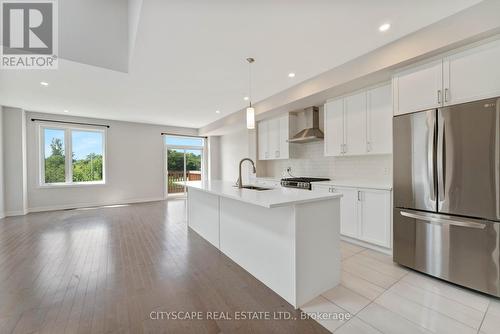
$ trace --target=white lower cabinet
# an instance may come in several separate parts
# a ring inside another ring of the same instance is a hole
[[[337,191],[342,193],[343,195],[340,206],[341,206],[341,234],[345,235],[350,237],[357,238],[359,233],[358,222],[358,216],[357,197],[358,191],[354,188],[343,188],[341,189],[337,189]]]
[[[389,191],[381,190],[366,189],[362,190],[359,190],[358,210],[359,229],[359,239],[384,247],[391,248],[391,197]]]
[[[342,235],[386,248],[391,248],[391,228],[392,224],[391,211],[391,191],[374,189],[346,187],[340,187],[325,185],[313,185],[312,190],[324,192],[339,192],[343,194],[340,204],[341,214],[340,230]]]

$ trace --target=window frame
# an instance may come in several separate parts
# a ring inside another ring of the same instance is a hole
[[[38,188],[58,188],[75,187],[98,186],[106,185],[107,173],[107,129],[103,129],[90,126],[72,126],[50,123],[38,124],[39,154],[39,167],[38,171],[39,177]],[[103,171],[103,181],[73,182],[73,166],[72,155],[73,151],[72,140],[72,131],[81,131],[101,133],[102,135],[102,150],[103,160],[102,165]],[[65,168],[65,182],[53,183],[45,183],[45,129],[54,130],[64,130],[64,136]]]

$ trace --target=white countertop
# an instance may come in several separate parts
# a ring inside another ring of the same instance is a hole
[[[364,188],[373,189],[388,190],[392,190],[392,185],[388,183],[372,181],[347,180],[331,180],[329,181],[325,181],[315,182],[312,184],[318,185],[322,185],[342,187]]]
[[[252,181],[253,180],[270,181],[275,181],[280,182],[281,180],[281,178],[279,177],[256,177],[250,176],[250,180]]]
[[[297,204],[339,198],[343,195],[336,193],[320,193],[307,190],[279,187],[274,188],[270,190],[266,190],[260,191],[248,189],[240,189],[234,186],[234,182],[215,180],[211,181],[192,181],[186,182],[186,187],[196,189],[217,195],[268,208],[282,207]]]

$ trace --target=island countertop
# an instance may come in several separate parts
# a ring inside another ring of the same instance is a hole
[[[234,186],[234,182],[216,180],[210,181],[189,181],[185,183],[187,187],[214,194],[220,196],[241,201],[247,203],[269,208],[273,208],[318,201],[333,199],[342,197],[342,194],[336,193],[322,193],[300,189],[280,187],[273,188],[269,190],[262,190],[262,191],[247,189],[240,189]]]

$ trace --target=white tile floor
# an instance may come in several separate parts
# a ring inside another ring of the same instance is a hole
[[[302,310],[312,316],[324,313],[335,313],[350,314],[350,320],[334,319],[316,320],[331,332],[346,334],[373,333],[451,333],[456,334],[465,333],[500,334],[500,299],[486,296],[406,269],[392,262],[392,257],[342,241],[341,249],[342,257],[342,277],[340,285],[328,291],[303,307]]]

